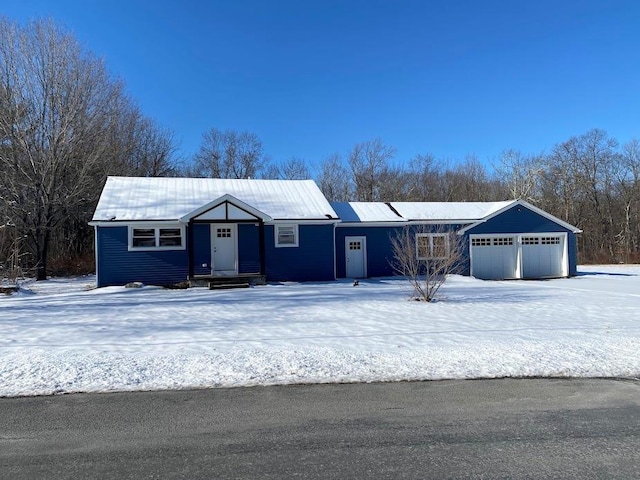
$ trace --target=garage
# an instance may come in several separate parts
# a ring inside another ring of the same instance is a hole
[[[477,278],[489,280],[553,278],[568,276],[568,270],[566,248],[566,233],[531,233],[512,235],[470,235],[470,245],[471,275]]]

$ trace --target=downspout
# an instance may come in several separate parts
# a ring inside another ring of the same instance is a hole
[[[333,225],[333,257],[334,255],[333,261],[334,281],[337,280],[337,265],[336,238],[336,233],[337,223],[339,222],[334,222]]]

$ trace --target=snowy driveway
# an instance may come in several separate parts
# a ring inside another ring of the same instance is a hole
[[[442,301],[432,304],[408,301],[407,285],[399,279],[364,280],[357,288],[346,282],[271,285],[240,290],[210,291],[205,289],[167,290],[151,287],[128,289],[117,287],[87,290],[93,279],[55,280],[27,285],[32,291],[0,299],[0,396],[11,396],[83,391],[110,391],[319,382],[372,381],[519,376],[640,377],[640,266],[582,267],[577,278],[544,281],[486,282],[464,277],[453,277],[443,289]]]

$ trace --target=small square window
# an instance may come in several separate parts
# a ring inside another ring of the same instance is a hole
[[[298,225],[275,225],[275,247],[296,247],[299,245],[298,234]]]
[[[217,238],[231,238],[231,228],[223,228],[219,227],[216,234]]]

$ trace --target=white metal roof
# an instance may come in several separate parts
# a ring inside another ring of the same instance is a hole
[[[177,220],[185,217],[220,197],[230,195],[262,212],[275,220],[297,220],[336,219],[337,215],[313,180],[214,179],[204,178],[108,177],[93,217],[93,222],[106,221]]]
[[[406,220],[396,213],[384,202],[331,202],[332,206],[340,218],[342,222],[403,222]]]
[[[516,202],[514,201],[504,201],[500,202],[391,202],[391,206],[406,220],[423,221],[457,221],[470,222],[480,220]]]

